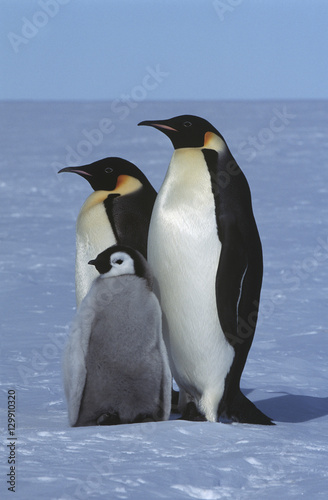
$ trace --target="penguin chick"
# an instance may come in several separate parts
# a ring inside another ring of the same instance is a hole
[[[57,173],[66,172],[76,173],[86,179],[94,190],[84,203],[78,216],[76,227],[76,254],[75,275],[76,301],[78,306],[90,288],[93,281],[97,276],[96,270],[86,264],[90,259],[112,245],[121,244],[130,246],[141,252],[146,258],[147,254],[147,241],[150,218],[156,196],[156,192],[146,177],[135,165],[124,159],[115,157],[109,157],[81,167],[69,167],[62,169]]]
[[[158,300],[152,290],[152,275],[146,260],[137,250],[121,245],[114,245],[101,253],[90,262],[100,273],[78,309],[64,354],[63,365],[64,388],[68,406],[69,421],[71,426],[84,426],[140,422],[150,420],[165,420],[169,418],[171,403],[171,376],[167,354],[161,331],[161,311]]]

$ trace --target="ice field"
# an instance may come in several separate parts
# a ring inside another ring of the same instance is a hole
[[[1,102],[0,224],[1,312],[1,413],[0,498],[61,500],[78,499],[263,499],[291,498],[326,499],[328,487],[328,101],[207,102],[170,102]],[[144,172],[158,191],[174,149],[167,137],[153,129],[136,126],[140,120],[169,118],[180,114],[196,114],[209,120],[223,135],[249,182],[264,254],[264,276],[258,326],[242,379],[242,389],[253,402],[276,422],[275,427],[171,420],[165,422],[103,427],[69,428],[61,374],[62,351],[75,310],[74,268],[75,250],[75,223],[80,207],[91,192],[89,184],[82,177],[56,173],[61,168],[71,165],[82,165],[107,156],[120,156],[133,162]],[[8,391],[15,391],[15,437],[8,434]],[[15,494],[8,490],[10,442],[15,460]]]

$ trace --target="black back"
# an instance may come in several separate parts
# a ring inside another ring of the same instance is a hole
[[[226,392],[234,393],[239,389],[240,379],[254,335],[257,319],[262,281],[263,269],[262,247],[252,209],[250,189],[244,175],[228,149],[225,153],[218,153],[213,150],[203,149],[203,153],[209,169],[215,203],[218,235],[222,245],[219,265],[216,278],[216,288],[217,304],[220,323],[227,340],[235,348],[235,357],[226,381]],[[232,387],[236,389],[231,391]]]

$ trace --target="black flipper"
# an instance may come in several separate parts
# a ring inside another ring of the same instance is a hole
[[[243,244],[242,236],[239,231],[237,223],[231,215],[223,215],[219,217],[220,225],[220,239],[222,244],[219,263],[216,278],[216,297],[218,314],[221,327],[227,340],[235,349],[238,344],[244,342],[237,337],[238,313],[238,305],[241,294],[241,288],[247,267],[247,256]]]

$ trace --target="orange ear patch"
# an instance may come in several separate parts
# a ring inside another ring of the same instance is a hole
[[[121,188],[124,189],[124,186],[128,183],[130,176],[126,175],[120,175],[119,177],[118,175],[116,186],[114,191],[120,191]]]
[[[213,137],[216,135],[211,132],[206,132],[204,136],[204,147],[207,148],[210,143],[213,139]]]
[[[142,183],[137,179],[128,175],[119,175],[117,179],[117,181],[115,189],[110,192],[122,195],[128,194],[137,190],[141,187],[142,187]]]
[[[224,141],[216,134],[212,132],[206,132],[204,136],[204,145],[203,147],[208,149],[212,149],[216,151],[222,151],[226,148]]]

